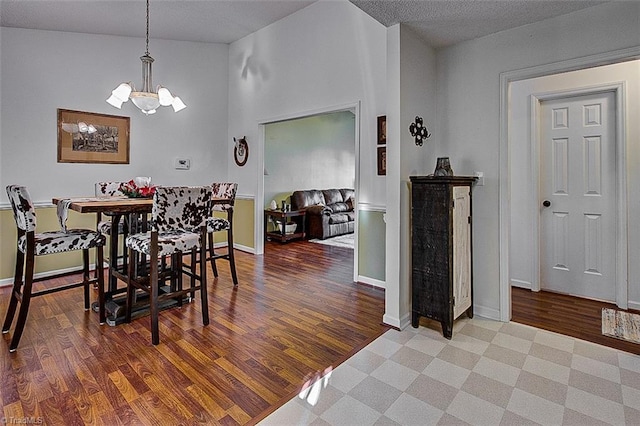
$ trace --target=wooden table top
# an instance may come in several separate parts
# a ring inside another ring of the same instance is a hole
[[[69,206],[70,209],[80,213],[94,213],[103,212],[126,213],[138,213],[151,212],[154,201],[150,198],[137,198],[115,197],[68,197],[72,200]],[[57,205],[59,201],[66,198],[58,197],[52,199],[53,204]]]
[[[153,202],[153,198],[138,198],[116,197],[68,197],[71,201],[69,208],[80,213],[100,213],[104,212],[121,213],[147,213],[152,211]],[[218,204],[228,202],[228,199],[213,198],[214,204]],[[53,205],[57,205],[59,201],[67,198],[56,197],[52,199]]]

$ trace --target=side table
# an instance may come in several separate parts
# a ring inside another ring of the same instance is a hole
[[[283,243],[296,238],[300,238],[304,239],[306,235],[305,230],[306,210],[288,211],[284,212],[281,210],[274,210],[266,209],[264,212],[264,219],[265,241],[267,238],[278,240]],[[301,229],[293,233],[286,233],[286,224],[292,217],[302,217]],[[279,231],[277,225],[275,231],[268,231],[268,218],[272,218],[276,224],[281,224],[281,228]]]

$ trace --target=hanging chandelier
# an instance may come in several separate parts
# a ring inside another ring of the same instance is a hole
[[[187,107],[178,96],[173,96],[167,88],[161,86],[157,86],[156,91],[153,91],[152,74],[152,64],[154,60],[149,54],[149,0],[146,0],[146,50],[144,55],[140,57],[142,64],[142,91],[136,91],[135,87],[131,82],[125,83],[121,83],[117,88],[112,91],[111,95],[106,101],[111,105],[120,109],[123,103],[131,99],[135,106],[140,109],[142,113],[148,115],[156,113],[156,109],[160,106],[172,106],[175,112],[177,112]]]

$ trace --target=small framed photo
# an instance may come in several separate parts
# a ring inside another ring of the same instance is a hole
[[[387,162],[386,157],[386,146],[382,147],[377,147],[377,174],[380,175],[386,175]]]
[[[62,163],[93,163],[116,164],[129,164],[129,152],[130,118],[126,117],[61,109],[57,109],[57,162]]]
[[[384,116],[378,116],[377,119],[377,144],[380,145],[386,144],[386,115]]]

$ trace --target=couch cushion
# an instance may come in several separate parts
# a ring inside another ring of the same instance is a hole
[[[342,194],[341,190],[337,189],[325,189],[327,190],[322,190],[326,204],[327,205],[344,202],[345,201]]]
[[[355,216],[354,212],[348,212],[346,213],[336,213],[332,214],[329,218],[329,223],[332,224],[337,224],[350,222],[355,220]]]
[[[294,210],[298,210],[303,209],[310,206],[317,205],[326,205],[325,198],[324,200],[323,192],[319,190],[305,190],[301,191],[294,191],[291,197],[292,207]]]
[[[349,198],[351,198],[355,199],[355,191],[354,189],[344,188],[342,189],[340,189],[340,191],[344,201],[346,202]]]
[[[342,202],[338,202],[338,203],[331,204],[326,207],[330,207],[334,214],[335,213],[346,212],[352,210],[352,206],[346,203]]]
[[[337,214],[332,214],[329,219],[329,223],[331,224],[335,224],[344,223],[349,221],[348,215],[339,213]]]

